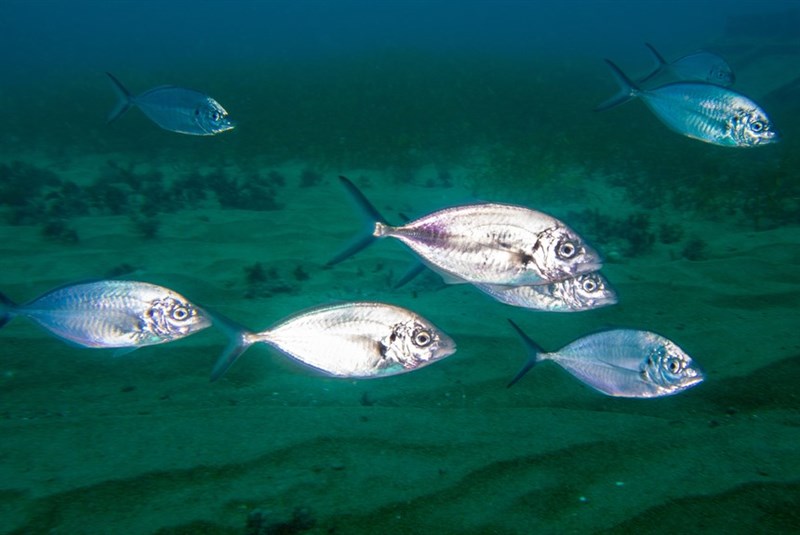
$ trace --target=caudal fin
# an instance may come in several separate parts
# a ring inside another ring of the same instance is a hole
[[[507,387],[511,387],[517,382],[532,368],[537,364],[540,359],[540,354],[544,352],[543,349],[526,334],[522,331],[520,327],[508,318],[509,322],[521,338],[528,354],[528,359],[523,367],[508,384]]]
[[[383,217],[358,188],[347,178],[343,176],[339,176],[340,181],[356,203],[366,221],[366,226],[365,230],[355,236],[353,240],[339,253],[326,263],[326,267],[332,266],[352,256],[368,246],[377,239],[374,235],[375,223],[380,223],[385,224]]]
[[[133,96],[111,73],[105,72],[111,81],[116,93],[118,97],[118,102],[107,118],[107,123],[111,123],[127,111],[133,104]]]
[[[216,362],[212,370],[210,380],[213,382],[221,378],[232,366],[238,359],[256,340],[253,336],[253,333],[229,319],[217,313],[208,311],[212,318],[214,325],[222,329],[224,333],[228,336],[230,340],[227,346]]]
[[[597,106],[593,111],[603,111],[615,107],[628,101],[638,96],[640,89],[611,61],[606,58],[606,62],[611,69],[617,82],[620,86],[620,90],[616,95]]]
[[[645,43],[646,47],[650,50],[657,63],[657,65],[653,71],[649,74],[642,78],[637,81],[637,84],[641,84],[646,82],[650,80],[658,75],[670,66],[660,53],[649,43]]]
[[[11,311],[17,307],[16,303],[15,303],[4,294],[0,292],[0,328],[2,328],[12,317]]]

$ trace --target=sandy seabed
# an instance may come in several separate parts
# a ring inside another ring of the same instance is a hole
[[[24,319],[15,319],[0,332],[0,532],[9,534],[64,533],[190,534],[245,533],[248,516],[259,510],[271,524],[304,517],[284,529],[310,533],[674,533],[679,531],[790,532],[800,524],[800,417],[796,387],[800,380],[800,341],[796,312],[800,297],[800,233],[796,227],[759,231],[662,212],[708,243],[703,261],[686,260],[673,245],[660,244],[644,255],[607,262],[603,271],[621,296],[618,306],[577,314],[550,314],[507,307],[466,286],[444,286],[430,273],[397,290],[392,285],[414,258],[401,245],[385,240],[332,269],[323,265],[359,228],[360,220],[331,172],[316,187],[300,188],[294,179],[279,193],[284,209],[267,212],[200,208],[165,214],[154,240],[137,236],[126,216],[93,216],[74,220],[79,244],[46,242],[37,226],[0,226],[0,280],[3,292],[17,301],[32,299],[57,285],[105,276],[123,264],[123,277],[163,284],[252,328],[264,328],[290,314],[315,305],[348,300],[379,300],[411,308],[436,323],[459,343],[456,355],[407,375],[354,382],[322,377],[263,346],[253,347],[219,383],[209,383],[210,370],[227,339],[213,328],[173,344],[144,348],[126,355],[67,346]],[[511,390],[505,386],[524,361],[524,351],[505,319],[512,318],[545,348],[554,349],[588,333],[611,326],[654,330],[676,341],[706,370],[706,382],[678,396],[651,400],[612,399],[590,390],[554,365],[540,365]],[[467,189],[395,184],[389,176],[353,171],[353,178],[370,177],[365,192],[392,222],[472,199]],[[607,210],[615,192],[597,183],[587,205]],[[259,262],[269,275],[256,289],[246,281],[245,268]],[[518,202],[563,216],[568,206],[537,206],[534,192],[521,199],[485,199]],[[603,241],[595,246],[609,256]]]

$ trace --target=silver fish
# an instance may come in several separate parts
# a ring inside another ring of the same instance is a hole
[[[735,81],[735,76],[733,70],[723,58],[713,53],[701,50],[691,53],[679,58],[672,62],[667,62],[651,44],[645,43],[655,58],[658,65],[655,70],[637,82],[639,85],[665,73],[668,73],[682,80],[707,82],[725,87],[731,86]]]
[[[635,98],[639,97],[664,124],[677,133],[705,142],[721,146],[736,147],[752,147],[777,142],[780,136],[765,112],[749,98],[730,89],[702,82],[685,82],[671,83],[652,89],[639,89],[612,61],[606,60],[622,89],[617,95],[598,106],[595,111],[606,110]]]
[[[258,341],[269,344],[295,360],[331,376],[353,378],[366,378],[381,377],[408,372],[435,362],[454,353],[456,349],[455,341],[427,320],[404,308],[376,302],[353,302],[312,309],[282,321],[270,329],[260,332],[252,332],[215,316],[216,321],[234,332],[234,342],[220,358],[212,371],[212,381],[221,377],[247,348]]]
[[[527,285],[547,283],[599,270],[601,266],[601,258],[576,232],[554,217],[516,205],[488,203],[458,206],[438,211],[398,227],[390,226],[351,181],[344,177],[339,178],[368,217],[368,231],[326,265],[331,266],[351,256],[371,243],[377,238],[390,237],[398,239],[414,251],[425,265],[441,275],[447,283],[475,283],[517,285]]]
[[[609,396],[636,398],[650,398],[676,394],[698,384],[704,380],[704,373],[683,350],[673,342],[657,334],[645,331],[622,329],[605,331],[578,339],[556,352],[546,353],[515,324],[508,320],[521,337],[529,352],[528,362],[509,384],[513,385],[535,365],[544,360],[552,360],[584,383]]]
[[[569,312],[584,311],[612,305],[617,303],[617,295],[606,279],[599,273],[595,272],[548,284],[521,286],[512,286],[481,284],[475,284],[475,287],[503,303],[523,308],[553,312]]]
[[[189,135],[210,136],[233,129],[236,125],[228,116],[227,111],[214,99],[198,91],[174,86],[159,86],[136,96],[132,95],[112,74],[106,73],[117,93],[119,101],[108,117],[109,124],[123,114],[132,106],[136,106],[151,120],[165,130]]]
[[[108,280],[66,286],[55,289],[24,305],[17,305],[4,296],[0,294],[0,327],[14,316],[23,316],[31,319],[58,337],[83,347],[102,348],[133,348],[173,341],[211,326],[211,319],[204,311],[176,292],[160,286],[143,282]]]

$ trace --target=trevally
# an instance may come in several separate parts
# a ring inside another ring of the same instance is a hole
[[[343,176],[339,179],[368,217],[368,229],[354,243],[326,264],[331,266],[351,256],[379,238],[390,237],[398,239],[414,251],[424,264],[442,276],[447,283],[475,283],[517,285],[526,285],[547,283],[599,270],[601,266],[600,256],[574,231],[556,218],[543,213],[515,205],[492,203],[464,205],[440,210],[401,226],[394,227],[387,224],[382,216],[350,180]]]
[[[111,73],[107,74],[120,100],[107,118],[109,123],[115,120],[123,114],[132,106],[136,106],[151,120],[165,130],[189,135],[210,136],[233,129],[236,125],[228,116],[227,112],[219,103],[209,96],[194,90],[172,86],[158,86],[134,97]]]
[[[526,345],[529,355],[527,363],[508,385],[513,385],[535,365],[543,360],[552,360],[585,384],[609,396],[636,398],[648,398],[672,395],[699,384],[704,378],[703,372],[684,351],[673,342],[655,333],[637,330],[621,329],[605,331],[583,337],[552,353],[546,353],[513,322],[509,321]]]
[[[424,318],[404,308],[377,302],[351,302],[337,305],[318,307],[293,316],[262,332],[253,332],[234,324],[225,318],[215,317],[216,323],[229,331],[234,340],[229,348],[219,359],[212,372],[212,381],[221,377],[247,348],[258,342],[269,344],[293,359],[330,376],[353,378],[374,378],[405,373],[437,361],[454,353],[457,345],[450,337]]]
[[[752,147],[776,142],[780,137],[767,115],[757,104],[747,97],[734,91],[717,85],[701,82],[679,82],[667,84],[653,89],[639,89],[612,61],[606,60],[622,90],[615,96],[598,106],[595,110],[602,111],[639,97],[664,124],[674,131],[691,138],[716,145],[734,147]]]
[[[701,50],[691,53],[679,58],[672,62],[667,62],[651,44],[645,43],[653,55],[658,65],[655,70],[636,83],[642,84],[663,74],[668,73],[681,80],[706,82],[726,87],[732,86],[736,79],[733,70],[723,58],[713,53]]]
[[[555,312],[573,312],[590,310],[618,303],[616,293],[602,274],[595,272],[547,284],[520,286],[513,286],[482,284],[475,284],[475,287],[499,301],[513,306],[536,310]]]
[[[182,338],[212,325],[210,315],[176,292],[150,283],[134,281],[104,280],[65,286],[53,290],[24,305],[16,304],[0,293],[0,327],[15,315],[29,318],[60,338],[83,347],[100,348],[133,348],[163,343]]]

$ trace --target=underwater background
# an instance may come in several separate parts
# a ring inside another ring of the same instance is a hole
[[[322,377],[266,347],[252,348],[222,380],[210,384],[209,372],[228,340],[214,328],[168,345],[141,348],[130,354],[68,346],[22,317],[0,330],[0,532],[9,534],[512,533],[791,533],[800,525],[800,418],[797,389],[800,379],[800,31],[800,7],[795,1],[509,2],[500,1],[26,2],[6,0],[0,4],[0,101],[0,292],[20,303],[56,287],[90,279],[124,278],[162,284],[253,329],[262,329],[302,309],[341,301],[378,300],[406,307],[427,317],[457,341],[458,353],[423,369],[394,377],[356,381]],[[339,174],[351,177],[389,220],[398,223],[445,207],[476,201],[512,202],[557,216],[586,237],[605,258],[604,274],[620,295],[616,306],[570,314],[539,312],[504,306],[466,285],[447,286],[431,272],[393,289],[414,258],[403,246],[384,240],[333,268],[324,265],[363,225],[337,180]],[[701,48],[722,55],[736,72],[735,88],[761,104],[782,134],[780,143],[748,149],[723,148],[683,137],[667,129],[639,100],[599,114],[591,110],[618,90],[603,58],[638,76],[654,68],[645,41],[671,60]],[[653,330],[677,342],[706,370],[706,382],[678,396],[642,400],[606,398],[552,365],[538,366],[510,390],[505,386],[526,359],[509,317],[549,351],[609,326]],[[186,136],[158,128],[137,109],[106,125],[116,98],[105,72],[112,72],[134,95],[165,83],[194,88],[220,101],[238,127],[213,137]]]

